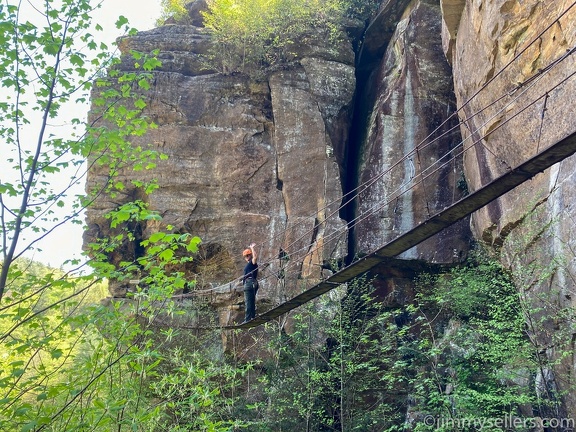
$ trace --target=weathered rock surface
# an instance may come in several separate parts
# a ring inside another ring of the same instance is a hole
[[[111,232],[102,214],[137,195],[163,216],[161,226],[153,222],[133,228],[144,237],[164,226],[172,225],[175,231],[201,236],[203,242],[200,255],[186,270],[190,277],[198,280],[198,290],[234,281],[241,274],[244,263],[240,252],[251,242],[256,242],[260,255],[261,279],[258,300],[262,307],[292,296],[321,277],[323,262],[343,258],[347,252],[347,224],[337,213],[342,200],[342,185],[337,157],[342,159],[348,136],[355,85],[353,54],[350,45],[335,49],[320,45],[300,48],[295,54],[299,59],[291,68],[273,73],[266,81],[255,81],[243,75],[219,75],[202,69],[202,54],[206,52],[208,42],[204,29],[190,25],[168,25],[122,41],[121,48],[126,53],[131,49],[146,51],[159,48],[163,66],[154,75],[153,85],[148,95],[150,100],[148,114],[159,127],[134,144],[150,143],[169,157],[152,172],[124,172],[126,178],[142,180],[158,179],[159,189],[148,197],[135,190],[123,190],[119,199],[107,200],[103,196],[87,214],[89,227],[86,240],[109,236]],[[242,321],[244,312],[237,307],[243,300],[241,293],[232,293],[229,300],[216,305],[223,325]],[[137,257],[134,244],[126,243],[124,249],[110,255],[109,260],[114,263]],[[90,174],[89,187],[107,176],[106,169],[94,169]],[[117,282],[111,285],[113,295],[122,296],[129,287]],[[280,248],[289,253],[289,261],[280,262],[277,258]],[[126,56],[121,68],[131,70]],[[281,264],[283,280],[278,281]]]
[[[454,80],[465,147],[464,164],[469,187],[474,190],[524,160],[576,130],[576,118],[570,114],[576,92],[576,81],[573,76],[576,65],[576,57],[569,52],[576,44],[576,9],[571,1],[562,0],[551,2],[506,0],[476,1],[467,2],[443,1],[446,29],[444,44],[454,69]],[[538,348],[552,359],[564,358],[553,379],[562,391],[574,385],[573,378],[575,349],[574,323],[568,318],[560,318],[574,307],[575,276],[575,222],[572,215],[575,204],[575,157],[570,157],[477,212],[472,216],[472,228],[475,236],[503,251],[503,261],[514,271],[519,289],[529,299],[536,315],[552,317],[544,328],[532,335]],[[573,391],[569,391],[564,399],[568,417],[576,417],[576,406]]]
[[[355,238],[358,251],[366,253],[374,250],[420,223],[462,197],[465,192],[461,186],[464,173],[459,155],[461,147],[456,115],[451,70],[443,54],[440,28],[441,18],[439,5],[434,2],[413,1],[401,18],[389,43],[384,38],[381,43],[387,43],[387,49],[380,65],[367,86],[366,93],[377,95],[367,122],[366,138],[360,153],[359,197]],[[466,220],[447,229],[403,254],[403,258],[422,259],[437,263],[458,262],[467,253],[470,236]]]
[[[576,119],[570,114],[576,90],[576,58],[572,53],[576,40],[576,9],[569,0],[543,2],[536,0],[384,0],[375,19],[368,26],[355,59],[350,44],[330,48],[319,39],[308,45],[294,46],[293,65],[258,82],[241,75],[220,75],[206,68],[202,60],[211,42],[199,19],[200,1],[190,8],[190,25],[168,25],[121,41],[122,51],[159,49],[163,65],[155,75],[148,112],[160,127],[139,142],[149,142],[171,157],[154,172],[137,174],[158,178],[160,189],[146,198],[137,190],[124,191],[125,196],[113,201],[101,198],[87,214],[89,229],[87,239],[111,235],[103,213],[134,197],[141,197],[164,216],[162,223],[203,238],[201,256],[187,271],[198,281],[200,290],[229,283],[242,273],[241,250],[251,241],[258,242],[263,270],[259,304],[262,308],[290,297],[322,276],[322,264],[352,253],[370,252],[456,200],[469,190],[477,190],[495,177],[576,129]],[[543,354],[562,361],[554,372],[544,370],[539,380],[554,380],[562,391],[573,385],[576,334],[570,312],[574,307],[576,271],[574,211],[576,196],[575,158],[567,159],[472,215],[471,222],[460,222],[400,257],[442,264],[461,260],[474,238],[491,245],[514,272],[523,295],[547,318],[545,328],[531,335]],[[394,295],[402,305],[410,301],[413,287],[396,261],[392,269],[382,265],[381,295]],[[211,298],[221,324],[242,320],[242,295],[231,284]],[[340,216],[344,188],[362,185],[357,207],[347,215],[355,234],[348,251],[347,224]],[[138,256],[136,244],[126,244],[123,250],[109,257],[114,264]],[[564,415],[576,419],[576,398],[570,391],[563,398]],[[138,239],[160,228],[156,224],[133,226]],[[108,174],[104,170],[90,172],[89,186]],[[277,261],[280,248],[289,252],[291,260]],[[123,296],[126,286],[112,285],[114,295]],[[121,68],[132,69],[126,57]],[[408,268],[413,272],[424,266],[415,264]],[[352,123],[353,103],[357,112]]]

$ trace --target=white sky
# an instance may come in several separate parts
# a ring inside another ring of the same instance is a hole
[[[142,31],[154,28],[156,19],[160,16],[160,0],[102,0],[102,7],[94,16],[94,23],[98,23],[104,28],[104,32],[96,32],[97,37],[110,46],[113,41],[121,34],[114,24],[120,15],[124,15],[129,21],[130,26]],[[54,267],[60,267],[67,259],[80,257],[82,242],[82,227],[74,224],[66,224],[50,235],[40,244],[42,251],[27,254],[26,256]],[[73,115],[80,118],[84,117],[77,112]],[[33,4],[39,0],[28,0]],[[88,104],[84,108],[88,112]],[[78,110],[78,105],[73,108]],[[83,193],[83,189],[77,193]]]
[[[95,17],[97,21],[105,28],[115,29],[114,24],[118,16],[123,15],[129,20],[131,25],[139,30],[147,30],[153,28],[156,20],[160,15],[160,4],[161,0],[103,0],[101,9],[98,13],[99,17]]]

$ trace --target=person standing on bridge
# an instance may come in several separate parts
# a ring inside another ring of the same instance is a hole
[[[242,280],[243,284],[245,303],[245,318],[242,324],[243,324],[255,318],[255,300],[258,287],[258,280],[257,282],[258,273],[257,254],[255,249],[256,245],[255,243],[251,243],[249,247],[243,251],[243,256],[246,261],[246,264]]]

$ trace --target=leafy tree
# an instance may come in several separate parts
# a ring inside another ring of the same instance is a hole
[[[531,417],[538,414],[533,378],[537,368],[537,353],[526,336],[525,327],[524,305],[510,276],[497,261],[479,252],[469,262],[445,275],[430,275],[420,280],[418,306],[412,311],[420,335],[409,346],[413,354],[412,364],[415,368],[414,391],[416,403],[413,409],[439,421],[435,423],[420,421],[414,428],[418,431],[429,431],[475,430],[474,422],[483,419],[504,419],[510,416],[521,418]]]
[[[173,19],[179,22],[185,22],[188,15],[188,12],[185,6],[189,1],[185,0],[161,0],[161,16],[156,20],[156,25],[160,26],[166,23],[166,20]]]
[[[159,332],[156,326],[161,314],[168,318],[176,312],[170,299],[175,290],[185,285],[186,281],[181,273],[169,269],[187,261],[190,257],[174,258],[172,253],[183,248],[191,252],[196,250],[199,240],[178,234],[158,233],[145,241],[151,253],[140,258],[140,265],[150,272],[141,282],[145,288],[137,287],[130,296],[131,300],[113,301],[106,305],[98,305],[94,290],[100,274],[114,276],[130,272],[130,263],[123,263],[123,270],[105,263],[95,265],[96,275],[74,277],[51,269],[36,270],[36,266],[25,260],[12,263],[10,292],[4,297],[8,303],[0,309],[0,342],[6,354],[0,360],[2,367],[0,375],[0,431],[71,430],[131,430],[163,425],[171,400],[160,402],[150,398],[151,385],[160,364],[165,361],[164,348],[175,335],[170,328]],[[150,211],[136,205],[139,210],[130,212],[130,217],[138,220],[150,217]],[[209,430],[219,430],[221,422],[204,417],[203,423]],[[124,220],[126,209],[121,209],[110,216],[113,224]],[[205,392],[206,384],[188,387],[192,397]],[[108,249],[110,243],[104,243],[101,254]]]
[[[243,379],[249,371],[249,366],[237,367],[209,357],[204,347],[201,353],[193,350],[199,349],[198,340],[193,340],[191,345],[173,348],[165,355],[165,359],[159,367],[158,375],[151,383],[150,388],[153,396],[165,405],[164,415],[157,423],[163,430],[176,431],[192,431],[229,430],[246,426],[249,422],[242,419],[236,413],[246,403],[241,400]],[[212,332],[212,337],[217,336]]]
[[[82,212],[104,193],[112,197],[127,186],[117,178],[119,171],[153,169],[161,155],[151,147],[131,143],[155,125],[145,116],[151,71],[160,64],[154,56],[133,52],[133,72],[122,73],[107,46],[98,42],[94,35],[104,30],[90,21],[94,8],[89,0],[44,1],[37,9],[24,2],[5,1],[0,6],[1,50],[0,55],[0,78],[4,95],[0,107],[0,129],[4,140],[2,146],[7,165],[0,180],[0,213],[2,262],[0,276],[0,431],[143,430],[162,424],[168,405],[150,398],[151,379],[164,359],[161,348],[173,338],[173,331],[154,328],[161,311],[168,316],[174,312],[171,295],[188,282],[177,268],[192,258],[201,239],[173,231],[170,226],[143,239],[135,239],[129,224],[161,219],[142,201],[125,202],[107,216],[110,224],[117,229],[117,235],[88,246],[90,270],[76,260],[77,269],[66,272],[42,267],[22,257],[65,224],[82,224]],[[127,300],[100,304],[104,280],[133,278],[140,271],[141,282]],[[137,241],[144,252],[134,260],[111,264],[107,258],[123,241]],[[100,164],[107,172],[106,181],[84,195],[77,192],[89,169]],[[90,122],[78,117],[91,94],[93,106]],[[148,184],[132,182],[144,195],[155,191],[154,181]],[[203,423],[208,430],[220,430],[224,427],[208,419]],[[126,19],[121,16],[115,25],[131,33]],[[204,391],[191,386],[189,391]]]
[[[275,362],[264,362],[263,367],[268,373],[261,377],[267,402],[258,408],[263,418],[259,430],[271,430],[334,431],[382,431],[402,422],[404,411],[400,410],[402,389],[398,376],[402,373],[401,356],[397,352],[398,330],[394,322],[394,314],[374,297],[374,286],[363,277],[350,283],[336,300],[314,305],[296,318],[295,331],[289,336],[281,332],[272,345],[276,353]]]
[[[478,430],[480,421],[512,419],[529,425],[539,416],[561,419],[556,388],[542,388],[543,382],[537,378],[554,365],[542,358],[541,348],[528,337],[525,317],[540,311],[530,309],[513,283],[511,277],[494,258],[478,252],[468,262],[444,274],[427,274],[418,279],[415,303],[403,307],[386,305],[375,300],[371,284],[361,280],[353,282],[339,299],[312,305],[295,318],[294,330],[290,335],[280,332],[272,341],[270,350],[276,354],[262,363],[261,402],[255,402],[255,417],[260,419],[252,430],[361,431],[431,431]]]
[[[360,1],[361,9],[358,2],[334,0],[321,1],[311,0],[209,0],[208,11],[203,13],[205,26],[210,30],[215,43],[211,51],[206,57],[208,67],[224,73],[242,72],[254,75],[297,58],[296,45],[316,40],[325,40],[327,36],[335,43],[345,38],[344,24],[348,18],[359,18],[359,13],[365,20],[375,9],[377,3]]]
[[[46,2],[44,10],[26,9],[26,5],[16,2],[6,2],[0,5],[3,50],[0,54],[4,100],[0,105],[0,126],[3,139],[3,154],[7,158],[0,185],[0,221],[2,229],[2,267],[0,275],[0,300],[6,291],[9,271],[13,261],[27,252],[33,251],[44,238],[57,232],[58,228],[69,223],[80,224],[83,210],[92,199],[75,196],[86,175],[86,159],[90,157],[94,163],[105,163],[116,158],[124,162],[140,157],[141,150],[131,147],[127,138],[133,135],[140,135],[153,125],[140,115],[146,102],[130,90],[132,83],[144,89],[148,86],[145,75],[121,75],[116,71],[112,71],[112,79],[122,83],[120,87],[102,76],[114,62],[106,45],[97,43],[91,32],[104,30],[98,25],[91,27],[90,15],[93,9],[89,1],[64,0],[57,2]],[[95,102],[101,107],[101,117],[94,121],[106,120],[119,126],[118,130],[107,130],[94,124],[86,125],[85,119],[73,117],[71,113],[82,114],[74,107],[85,105],[94,82],[101,91],[101,98]],[[141,62],[141,68],[151,70],[155,64],[152,58]],[[120,16],[116,26],[128,28],[126,19]],[[132,108],[122,100],[134,97]],[[24,20],[24,16],[30,16],[31,20]]]

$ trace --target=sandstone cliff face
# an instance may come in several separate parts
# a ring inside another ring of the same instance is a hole
[[[169,157],[167,161],[161,161],[154,172],[123,172],[125,178],[143,180],[158,178],[159,189],[148,197],[135,190],[123,190],[121,196],[113,201],[102,197],[87,214],[89,228],[86,241],[111,234],[103,213],[138,195],[163,216],[162,224],[150,223],[133,228],[145,237],[163,226],[172,225],[175,231],[191,233],[202,238],[201,253],[186,270],[190,278],[199,280],[198,290],[226,284],[225,295],[216,304],[223,325],[242,321],[244,312],[237,307],[243,300],[242,293],[235,290],[244,265],[241,252],[251,242],[256,242],[260,256],[261,286],[258,298],[262,304],[277,303],[294,295],[322,276],[322,262],[345,257],[347,249],[347,226],[337,213],[342,200],[342,185],[339,167],[347,144],[355,82],[351,45],[328,51],[321,46],[304,47],[299,53],[299,62],[289,69],[276,72],[265,81],[256,81],[242,75],[223,75],[202,69],[199,59],[209,43],[203,28],[192,25],[168,25],[122,41],[123,52],[133,49],[147,52],[158,48],[164,66],[154,74],[153,85],[148,95],[150,101],[148,114],[159,127],[134,143],[149,143]],[[123,249],[109,256],[111,262],[134,258],[138,253],[133,243],[126,243]],[[106,168],[90,172],[89,187],[107,176]],[[128,287],[118,282],[112,282],[112,295],[122,296]],[[277,259],[281,247],[291,254],[287,265]],[[285,267],[279,284],[279,268],[281,264]],[[130,64],[124,61],[122,67],[129,70]]]
[[[459,131],[455,127],[457,123],[451,71],[443,52],[440,31],[440,8],[436,1],[412,1],[397,21],[396,29],[389,40],[382,36],[380,44],[387,44],[387,49],[367,85],[366,95],[375,94],[375,100],[368,114],[365,139],[360,154],[359,192],[356,234],[356,248],[362,252],[369,252],[407,231],[462,197],[465,191],[462,185],[464,175],[460,156],[461,148]],[[468,221],[464,220],[402,254],[403,258],[445,263],[457,262],[465,255],[469,245]],[[384,7],[379,15],[388,15],[395,12]]]
[[[197,16],[197,8],[191,8],[191,25],[168,25],[124,40],[121,49],[148,51],[159,48],[163,66],[155,75],[149,113],[160,126],[144,139],[171,157],[153,173],[141,174],[157,177],[161,188],[145,200],[164,217],[162,224],[203,238],[202,253],[188,271],[205,288],[230,282],[242,273],[241,250],[252,240],[260,247],[263,281],[259,297],[260,307],[289,298],[322,276],[321,264],[350,254],[370,252],[463,196],[467,189],[474,190],[576,129],[574,117],[569,115],[575,92],[575,56],[566,54],[576,41],[576,10],[568,0],[542,2],[535,0],[386,0],[367,29],[357,54],[348,44],[334,51],[320,44],[300,48],[297,62],[259,82],[240,75],[221,75],[201,67],[201,57],[211,43]],[[405,260],[422,259],[434,264],[456,262],[465,256],[473,237],[492,246],[516,274],[518,286],[548,316],[557,316],[573,307],[576,275],[573,212],[575,192],[574,158],[567,159],[456,225],[402,255]],[[546,330],[531,335],[552,360],[566,352],[556,376],[573,376],[576,338],[569,319],[548,320]],[[214,302],[222,325],[242,320],[242,294],[226,288]],[[101,200],[88,214],[88,239],[111,233],[101,214],[122,202]],[[359,186],[360,195],[346,221],[339,216],[344,193]],[[386,289],[409,301],[412,285],[398,275]],[[113,263],[137,255],[134,245],[109,257]],[[564,401],[567,413],[576,418],[576,403],[569,394]],[[287,269],[277,258],[280,247],[291,254]],[[160,227],[151,224],[134,228],[144,236]],[[89,186],[107,172],[92,171]],[[115,284],[113,294],[121,296],[127,287]],[[355,234],[348,249],[347,222]],[[138,190],[126,191],[124,199],[140,196]],[[562,344],[552,339],[562,329]],[[542,379],[550,379],[551,372],[543,371]],[[573,383],[557,380],[566,388]]]
[[[444,22],[444,47],[454,70],[454,80],[465,150],[464,165],[469,185],[473,191],[508,169],[576,130],[576,122],[571,112],[576,89],[576,82],[572,76],[576,67],[576,57],[569,53],[576,41],[576,11],[571,1],[548,2],[499,0],[466,2],[453,0],[443,0]],[[574,307],[575,253],[574,233],[576,228],[573,214],[576,158],[570,157],[477,212],[472,216],[472,228],[475,236],[503,251],[503,260],[515,274],[517,284],[521,292],[542,315],[551,317],[543,331],[535,332],[532,336],[543,353],[553,360],[568,354],[552,379],[563,390],[574,384],[567,377],[573,376],[575,355],[573,322],[568,318],[560,318]],[[565,398],[569,417],[574,418],[576,406],[573,394]]]

